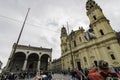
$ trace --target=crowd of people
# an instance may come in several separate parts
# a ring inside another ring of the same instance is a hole
[[[27,72],[21,72],[19,73],[1,73],[1,80],[14,80],[25,79],[29,79],[35,76],[37,74],[34,72],[29,73]]]
[[[28,72],[19,72],[19,73],[2,73],[0,74],[0,80],[29,80],[29,79],[34,79],[34,78],[38,77],[39,79],[35,79],[35,80],[40,80],[40,78],[44,78],[44,80],[51,80],[52,79],[52,75],[51,72],[48,71],[40,72],[40,75],[38,74],[38,72],[30,72],[28,73]],[[39,76],[39,77],[38,77]],[[42,80],[43,80],[43,79]]]
[[[83,69],[79,70],[75,69],[69,72],[63,71],[60,72],[64,75],[68,74],[71,75],[71,80],[120,80],[120,69],[118,68],[119,69],[115,68],[110,68],[108,62],[104,61],[105,60],[100,60],[94,67],[90,69],[86,69],[82,70]],[[0,76],[1,79],[0,80],[20,80],[20,79],[24,80],[28,80],[32,78],[34,78],[34,80],[52,80],[52,78],[53,72],[49,71],[40,71],[40,70],[36,72],[29,72],[13,73],[3,73],[5,74],[1,73]]]
[[[72,80],[120,80],[120,69],[118,68],[114,68],[109,66],[108,62],[104,61],[105,60],[101,60],[96,64],[95,65],[95,66],[89,70],[85,70],[83,73],[83,70],[76,70],[72,71],[71,76],[72,74]]]

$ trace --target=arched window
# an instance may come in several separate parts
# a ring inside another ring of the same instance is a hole
[[[100,30],[101,35],[105,35],[104,34],[103,30]]]
[[[96,16],[95,15],[93,16],[94,20],[96,20]]]
[[[113,54],[109,55],[111,56],[112,60],[115,60],[115,56]]]
[[[79,41],[82,42],[81,36],[80,38],[79,36]]]
[[[107,49],[110,50],[111,48],[112,47],[108,46]]]
[[[74,47],[78,46],[76,45],[76,41],[74,39]]]
[[[97,19],[94,12],[91,13],[91,14],[95,21]]]
[[[84,61],[86,64],[87,60],[86,57],[84,57]]]

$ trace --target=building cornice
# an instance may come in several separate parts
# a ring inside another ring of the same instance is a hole
[[[19,49],[30,50],[43,51],[48,51],[52,52],[52,48],[48,48],[36,47],[28,45],[29,46],[23,45],[17,45],[17,49]],[[15,42],[13,46],[13,49],[16,44]]]

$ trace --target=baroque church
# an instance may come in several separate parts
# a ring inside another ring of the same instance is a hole
[[[108,61],[108,63],[112,66],[116,67],[120,66],[120,44],[118,40],[118,38],[115,31],[112,28],[110,24],[110,22],[104,15],[103,11],[97,3],[93,0],[88,0],[86,3],[86,8],[87,12],[86,13],[88,17],[90,22],[89,28],[86,32],[82,27],[77,30],[73,31],[69,34],[67,32],[66,28],[63,26],[61,30],[61,38],[60,36],[61,42],[61,60],[62,70],[72,70],[73,68],[77,69],[81,69],[90,68],[94,66],[96,61],[103,60]]]
[[[52,54],[52,47],[51,49],[47,48],[37,47],[32,46],[28,45],[30,46],[22,45],[18,45],[16,46],[16,43],[15,43],[12,48],[12,49],[11,53],[7,62],[6,69],[7,71],[14,72],[19,72],[24,71],[31,72],[35,72],[39,70],[47,70],[48,68],[49,63],[51,62]],[[15,45],[16,47],[16,49],[14,53]]]

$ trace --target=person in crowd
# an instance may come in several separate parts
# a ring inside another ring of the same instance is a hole
[[[114,73],[109,70],[109,66],[108,62],[104,61],[105,60],[100,60],[98,66],[94,67],[89,71],[88,76],[90,80],[107,80],[108,78],[112,78],[109,80],[120,80],[117,78],[120,78],[120,75],[114,72]],[[116,79],[113,79],[114,78]]]
[[[39,69],[36,74],[35,80],[39,80],[41,75],[41,73]]]
[[[47,79],[50,80],[52,79],[52,72],[49,71],[47,75]]]
[[[76,70],[76,77],[79,79],[77,80],[82,80],[82,72],[78,70]]]
[[[77,74],[76,70],[72,70],[71,72],[72,80],[79,80],[77,76]]]

